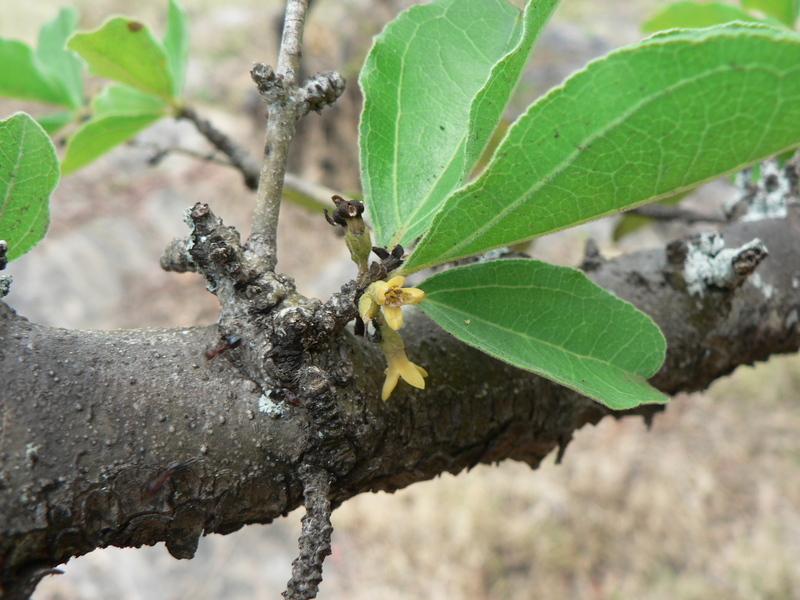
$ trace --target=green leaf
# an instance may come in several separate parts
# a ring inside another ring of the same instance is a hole
[[[145,93],[125,85],[113,84],[103,89],[92,101],[92,107],[95,117],[105,116],[109,114],[125,114],[130,116],[141,115],[167,115],[169,110],[169,104],[162,98]]]
[[[478,92],[471,104],[465,160],[466,168],[459,183],[463,183],[465,177],[476,164],[502,119],[503,112],[517,84],[537,39],[560,0],[532,0],[527,3],[522,22],[523,29],[512,49],[493,67],[488,80]]]
[[[75,34],[68,42],[68,48],[75,51],[87,62],[92,73],[127,84],[142,91],[167,99],[172,99],[173,78],[168,65],[167,53],[163,45],[155,39],[147,26],[135,20],[124,17],[115,17],[108,20],[98,29],[92,32]]]
[[[452,194],[402,268],[403,273],[540,236],[647,202],[656,201],[800,144],[800,34],[761,26],[729,25],[720,27],[669,32],[619,50],[599,59],[536,102],[510,129],[491,162],[478,179]]]
[[[526,259],[511,259],[477,263],[444,271],[431,277],[418,286],[427,294],[418,306],[443,328],[461,340],[495,357],[564,385],[615,409],[626,409],[645,403],[663,403],[668,399],[645,381],[658,370],[665,356],[665,340],[653,320],[630,304],[615,297],[592,282],[581,271]]]
[[[97,158],[115,146],[127,140],[164,116],[160,114],[130,115],[114,113],[91,119],[83,124],[76,132],[68,144],[62,164],[62,172],[66,174],[84,166]]]
[[[183,87],[189,50],[189,26],[187,14],[178,0],[170,0],[167,21],[167,28],[163,44],[167,54],[169,66],[171,70],[173,86],[171,91],[172,97],[179,97]]]
[[[746,8],[760,11],[767,15],[774,17],[786,25],[793,28],[796,22],[800,8],[800,0],[742,0],[742,5]]]
[[[443,199],[462,183],[489,137],[519,76],[518,70],[528,53],[538,31],[549,12],[546,8],[528,10],[524,28],[520,12],[505,0],[437,0],[429,4],[413,7],[401,15],[378,36],[361,73],[360,82],[365,98],[360,128],[361,168],[365,199],[373,222],[377,242],[382,245],[408,242],[423,233]],[[472,99],[487,85],[474,108]],[[510,50],[515,54],[494,68]],[[554,0],[547,0],[542,6],[555,5]]]
[[[71,110],[65,110],[51,113],[37,117],[36,120],[48,134],[52,135],[75,118],[75,113]]]
[[[675,28],[699,28],[728,23],[733,21],[754,22],[762,22],[760,19],[733,5],[720,2],[701,2],[682,1],[669,4],[657,12],[643,23],[641,29],[645,32],[653,32]]]
[[[49,73],[47,69],[37,57],[31,47],[19,41],[0,38],[0,95],[17,98],[34,100],[59,105],[71,106],[71,101],[61,85]]]
[[[49,75],[59,84],[63,91],[64,98],[68,99],[69,105],[74,108],[80,108],[83,103],[83,83],[82,78],[83,66],[79,58],[72,52],[66,49],[66,42],[74,32],[78,19],[78,11],[73,8],[62,8],[57,17],[44,24],[40,31],[36,53],[37,57],[45,67]]]
[[[11,261],[33,247],[44,235],[49,222],[49,198],[59,179],[59,165],[55,150],[49,136],[33,118],[24,113],[16,113],[9,118],[0,122],[0,216],[0,237],[8,242],[7,258]]]

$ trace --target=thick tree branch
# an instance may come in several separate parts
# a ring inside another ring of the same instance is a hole
[[[275,289],[273,281],[252,279],[234,234],[201,208],[194,208],[193,263],[232,298],[228,325],[180,329],[97,332],[68,331],[31,324],[0,303],[0,532],[1,578],[6,594],[21,593],[34,573],[104,545],[136,546],[164,540],[175,557],[191,557],[201,533],[234,531],[246,523],[267,522],[303,504],[301,465],[312,465],[332,475],[330,498],[333,507],[363,491],[397,489],[447,471],[455,473],[474,465],[512,458],[535,466],[553,449],[566,447],[575,429],[615,413],[553,383],[510,367],[456,341],[417,312],[410,314],[404,327],[408,355],[431,373],[424,392],[401,384],[388,403],[380,400],[384,363],[375,346],[341,328],[353,314],[354,285],[324,304]],[[719,230],[727,248],[738,248],[759,238],[770,254],[737,289],[720,289],[711,282],[699,296],[688,293],[685,265],[664,247],[594,263],[589,277],[653,316],[668,337],[667,362],[651,382],[666,393],[700,390],[737,367],[800,347],[800,291],[795,284],[800,252],[796,206],[785,219],[738,223]],[[219,347],[243,322],[242,343],[207,361],[206,350]],[[625,414],[652,415],[660,406],[645,406]]]

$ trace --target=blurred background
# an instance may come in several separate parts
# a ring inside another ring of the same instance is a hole
[[[560,466],[550,457],[537,471],[512,461],[414,485],[395,494],[362,495],[334,512],[333,555],[326,561],[321,599],[486,599],[800,599],[800,360],[782,356],[755,368],[744,367],[703,394],[676,397],[648,431],[640,419],[605,420],[578,433]],[[164,273],[157,262],[169,240],[187,234],[181,213],[195,202],[208,202],[216,213],[247,235],[253,197],[233,170],[173,152],[151,165],[159,151],[178,147],[204,153],[210,149],[189,123],[164,119],[127,145],[62,180],[53,197],[50,233],[36,248],[9,266],[15,280],[8,300],[20,313],[40,323],[73,328],[161,327],[215,322],[218,305],[199,276]],[[64,575],[49,577],[37,589],[35,600],[278,598],[290,574],[302,510],[270,526],[250,526],[232,535],[203,537],[195,560],[177,561],[160,545],[139,550],[109,548],[68,562]],[[263,108],[248,75],[253,61],[274,63],[283,8],[279,0],[184,0],[193,33],[186,91],[188,103],[255,154],[263,147]],[[358,191],[357,129],[360,100],[356,77],[372,36],[410,0],[313,0],[305,38],[306,73],[335,68],[348,77],[348,91],[336,106],[303,119],[291,159],[291,171],[345,194]],[[662,1],[564,0],[540,42],[507,117],[512,118],[540,94],[597,55],[641,38],[639,25]],[[295,278],[302,293],[325,298],[356,273],[342,241],[319,214],[285,203],[280,228],[279,269]],[[1,0],[0,35],[35,43],[38,28],[65,4],[81,10],[80,29],[94,29],[110,14],[128,14],[150,24],[160,36],[164,29],[167,0],[36,0]],[[540,239],[529,251],[539,259],[576,266],[587,239],[593,238],[606,256],[660,244],[687,231],[677,225],[657,224],[613,242],[616,217]],[[727,181],[706,185],[686,202],[708,212],[733,193]],[[41,106],[1,99],[0,116],[18,110],[42,112]]]

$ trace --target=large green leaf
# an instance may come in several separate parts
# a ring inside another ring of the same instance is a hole
[[[462,176],[462,182],[476,164],[501,120],[506,106],[518,82],[535,43],[548,20],[558,4],[559,0],[531,0],[526,4],[522,25],[523,29],[514,46],[492,69],[489,78],[477,94],[471,104],[469,125],[467,131],[467,140],[465,162],[465,170]]]
[[[528,259],[490,261],[451,269],[430,277],[418,286],[427,294],[419,306],[441,326],[459,339],[509,363],[560,383],[615,409],[624,409],[645,403],[662,403],[668,399],[645,381],[659,369],[664,358],[666,342],[654,322],[630,304],[615,297],[592,282],[581,271]]]
[[[173,97],[177,97],[181,94],[185,77],[186,65],[188,60],[189,46],[189,26],[187,14],[178,0],[170,0],[169,5],[166,31],[164,41],[164,46],[168,58],[168,62],[172,75],[173,86],[171,92]]]
[[[68,42],[68,48],[75,51],[87,62],[92,73],[124,83],[145,92],[168,99],[172,99],[173,77],[168,64],[167,52],[162,44],[155,39],[147,26],[135,20],[124,17],[114,17],[105,22],[100,28],[92,32],[75,34]]]
[[[71,100],[60,83],[51,76],[47,69],[38,58],[30,46],[19,41],[0,38],[0,95],[5,96],[26,99],[67,106],[71,106]]]
[[[0,237],[8,242],[8,260],[16,258],[31,248],[43,237],[49,222],[49,198],[59,179],[59,165],[55,150],[49,136],[33,118],[24,113],[16,113],[9,118],[0,122],[0,196]]]
[[[137,115],[117,114],[111,114],[91,119],[82,125],[68,143],[67,149],[62,164],[62,172],[66,174],[84,166],[97,158],[115,146],[127,140],[164,116],[160,114],[141,114]]]
[[[660,199],[800,144],[800,35],[787,30],[737,24],[703,29],[676,31],[659,35],[601,58],[535,103],[511,128],[480,178],[452,194],[402,269],[405,274],[438,263],[526,240],[644,203]]]
[[[361,167],[364,192],[379,244],[407,243],[423,233],[444,198],[463,181],[492,132],[519,76],[519,70],[555,2],[548,0],[527,11],[524,24],[520,11],[504,0],[483,0],[477,3],[458,0],[437,0],[429,4],[414,7],[402,14],[378,36],[361,73],[360,80],[365,99],[360,128]],[[495,66],[510,50],[514,56]],[[485,85],[485,89],[473,108],[473,100]]]
[[[707,27],[736,21],[749,22],[762,22],[759,18],[733,5],[720,2],[703,2],[681,1],[669,4],[657,12],[642,24],[642,32],[653,32],[674,28],[694,28]]]
[[[74,53],[66,49],[66,42],[74,32],[78,19],[78,11],[70,7],[61,8],[58,16],[44,24],[39,33],[36,55],[52,78],[61,86],[65,98],[67,98],[70,106],[74,108],[82,107],[83,101],[82,63]]]
[[[742,0],[742,4],[745,8],[758,10],[766,14],[774,17],[790,27],[794,27],[796,21],[800,10],[800,0]]]

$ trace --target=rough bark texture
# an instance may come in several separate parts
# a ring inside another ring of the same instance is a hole
[[[249,523],[267,523],[303,504],[302,472],[310,466],[331,476],[330,500],[333,507],[364,491],[394,490],[440,474],[511,458],[536,467],[551,450],[565,448],[575,429],[614,413],[564,388],[495,360],[460,343],[419,314],[410,314],[403,331],[410,357],[431,373],[423,392],[401,384],[387,403],[379,400],[384,364],[378,349],[343,327],[354,314],[354,284],[326,303],[297,296],[289,279],[252,270],[236,232],[226,227],[205,208],[197,205],[189,215],[194,231],[185,244],[190,259],[182,264],[204,273],[224,306],[219,325],[158,330],[70,331],[35,325],[0,302],[0,572],[6,597],[26,597],[39,575],[70,558],[107,545],[139,546],[163,540],[174,557],[190,558],[204,532],[229,533]],[[585,264],[590,278],[654,317],[668,338],[668,356],[652,384],[667,393],[700,390],[737,367],[800,347],[797,324],[800,305],[800,218],[793,206],[787,218],[738,223],[719,230],[728,248],[736,248],[758,237],[770,255],[737,289],[706,289],[702,298],[688,294],[681,263],[686,254],[674,245],[605,261],[595,256]],[[223,347],[232,334],[243,336],[242,344],[207,360],[205,350]],[[646,406],[628,413],[651,417],[660,407]]]

